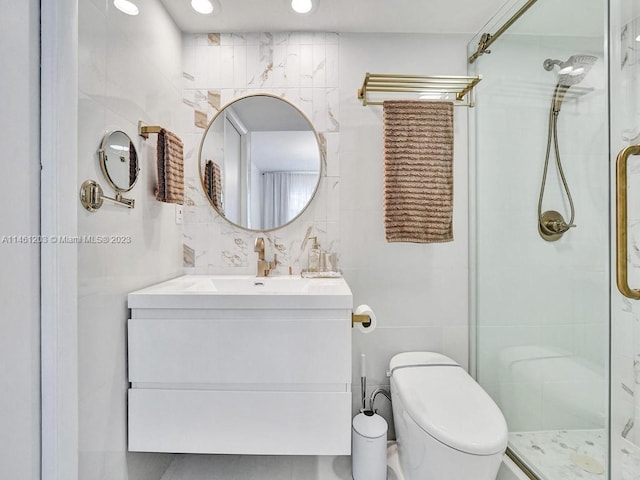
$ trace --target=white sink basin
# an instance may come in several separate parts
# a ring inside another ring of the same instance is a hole
[[[352,308],[352,293],[343,278],[303,278],[296,276],[262,277],[226,275],[186,275],[130,293],[128,297],[128,308],[228,308],[239,309],[274,308]]]

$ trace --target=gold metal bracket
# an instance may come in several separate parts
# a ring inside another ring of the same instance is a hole
[[[93,180],[86,180],[81,186],[79,193],[80,200],[83,207],[90,212],[95,212],[102,206],[105,199],[122,206],[129,208],[134,208],[135,204],[135,200],[133,199],[124,198],[121,192],[116,192],[115,198],[105,196],[102,188],[98,183]]]
[[[628,158],[633,155],[640,155],[640,145],[630,145],[620,151],[617,157],[616,166],[616,241],[617,286],[620,292],[625,296],[631,299],[640,300],[640,290],[630,288],[628,280],[628,261],[627,212],[627,168]]]
[[[369,315],[365,314],[358,314],[352,313],[352,328],[354,327],[356,323],[362,323],[364,327],[368,327],[371,323],[371,319]]]
[[[530,8],[538,1],[536,0],[529,0],[493,34],[485,33],[481,36],[476,52],[468,58],[468,63],[471,64],[475,62],[477,58],[486,53],[492,53],[488,48],[509,28]]]
[[[493,42],[491,33],[483,33],[478,43],[477,50],[468,60],[470,64],[474,63],[476,59],[480,56],[484,54],[489,54],[492,52],[488,48]]]
[[[145,125],[142,121],[138,121],[138,132],[140,136],[148,140],[149,134],[155,134],[159,133],[162,129],[162,127],[158,126],[151,126]]]

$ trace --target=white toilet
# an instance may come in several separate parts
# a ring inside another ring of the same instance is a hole
[[[495,480],[507,445],[508,433],[506,422],[500,410],[489,396],[460,365],[444,355],[428,352],[406,352],[395,355],[390,362],[392,404],[400,466],[405,480]]]

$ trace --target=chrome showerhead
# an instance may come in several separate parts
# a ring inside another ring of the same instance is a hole
[[[553,110],[556,114],[559,112],[566,93],[571,86],[576,85],[583,80],[596,62],[597,57],[589,55],[573,55],[563,62],[559,60],[546,59],[543,64],[544,69],[551,72],[556,64],[560,67],[559,75],[553,98]]]
[[[543,64],[546,71],[551,71],[556,64],[560,67],[558,82],[558,85],[570,86],[575,85],[581,82],[596,62],[597,57],[589,55],[572,55],[569,59],[563,62],[559,60],[546,59]]]

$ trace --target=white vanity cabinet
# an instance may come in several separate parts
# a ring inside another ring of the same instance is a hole
[[[352,294],[343,279],[265,278],[230,276],[185,276],[129,294],[128,352],[129,372],[128,417],[129,451],[188,453],[346,455],[350,452],[351,405],[351,328]]]

